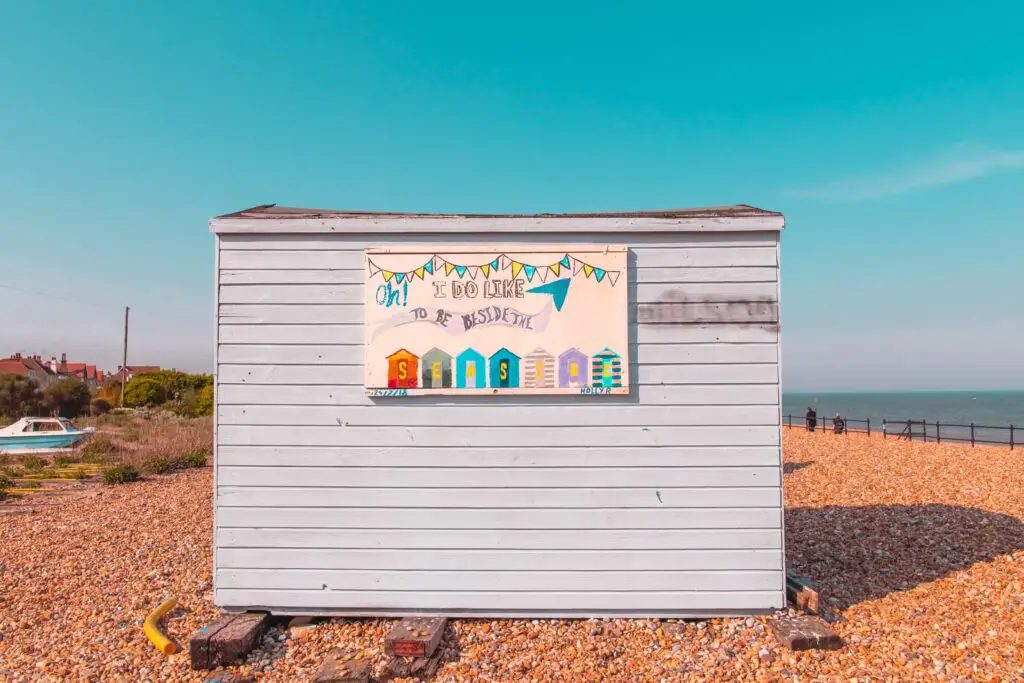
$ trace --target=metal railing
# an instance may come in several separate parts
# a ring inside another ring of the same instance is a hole
[[[902,440],[940,443],[969,443],[973,446],[980,445],[1007,446],[1013,451],[1016,445],[1020,445],[1018,429],[1015,425],[1003,426],[984,425],[972,423],[966,424],[931,422],[924,420],[893,420],[883,418],[880,425],[876,420],[874,433],[881,433],[884,438],[892,437]],[[854,419],[842,417],[843,425],[839,432],[835,429],[832,417],[818,417],[814,431],[821,432],[848,434],[852,432],[872,435],[872,419]],[[784,423],[787,428],[807,428],[804,416],[787,415]]]

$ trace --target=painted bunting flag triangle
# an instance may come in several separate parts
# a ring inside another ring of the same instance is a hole
[[[456,265],[446,262],[444,264],[444,271],[446,276],[449,276],[456,267]]]
[[[512,271],[512,278],[516,278],[524,265],[518,262],[512,261],[511,267]]]
[[[574,275],[579,273],[583,266],[582,262],[574,258],[573,263],[573,273]]]
[[[536,267],[534,266],[523,264],[523,267],[525,271],[528,281],[532,281],[532,279],[536,272]]]
[[[555,280],[539,286],[526,290],[528,293],[551,294],[556,310],[560,311],[564,304],[571,279],[569,278],[562,278],[564,279]]]
[[[599,283],[603,280],[606,274],[605,270],[599,268],[595,268],[594,271],[596,279]]]
[[[495,271],[499,269],[499,260],[497,257],[490,265],[491,269],[495,270]]]
[[[620,271],[608,271],[608,277],[610,282],[613,287],[616,283],[620,275]]]
[[[481,266],[480,267],[481,273],[482,271],[486,279],[489,275],[490,269],[491,268],[490,264],[485,264]]]
[[[383,275],[385,282],[389,282],[395,275],[395,273],[388,271],[383,271]]]
[[[415,270],[415,272],[416,276],[420,278],[422,280],[424,277],[425,270],[425,266],[423,266]]]
[[[463,278],[467,271],[467,266],[455,266],[454,268],[456,272],[460,279]]]
[[[570,258],[568,254],[567,253],[559,263],[564,267],[567,268],[571,267],[570,266]]]
[[[375,275],[380,272],[381,272],[381,268],[377,267],[372,261],[368,261],[370,275],[371,277]]]
[[[406,277],[406,274],[402,273],[396,273],[395,275],[396,283],[401,284]]]
[[[477,266],[468,267],[469,272],[471,280],[475,280],[479,272],[480,268]]]
[[[594,268],[588,264],[584,264],[583,267],[584,273],[586,277],[590,277],[594,270]]]
[[[560,263],[555,263],[548,267],[551,273],[557,277],[560,273],[560,269],[561,267]]]
[[[425,263],[424,269],[427,273],[432,274],[433,274],[434,270],[434,259],[432,258],[426,265]]]

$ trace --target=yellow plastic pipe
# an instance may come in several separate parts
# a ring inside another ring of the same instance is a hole
[[[166,655],[174,654],[177,650],[176,645],[168,639],[159,626],[159,621],[178,605],[174,599],[170,599],[163,602],[154,609],[146,618],[144,622],[144,631],[147,637],[154,645],[158,649]]]

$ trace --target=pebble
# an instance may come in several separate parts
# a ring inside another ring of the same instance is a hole
[[[488,680],[557,681],[689,681],[1014,680],[1024,668],[1024,637],[1018,623],[1024,592],[1024,457],[1000,450],[785,431],[785,463],[810,463],[785,474],[787,560],[798,574],[810,576],[844,619],[833,626],[847,644],[837,652],[787,653],[775,641],[762,618],[714,619],[679,624],[677,632],[658,620],[452,620],[446,658],[435,679],[439,682]],[[184,645],[195,630],[214,621],[219,612],[211,603],[211,471],[207,469],[105,490],[103,497],[72,499],[29,516],[0,518],[0,596],[0,680],[152,680],[198,683],[206,679],[190,669],[187,656],[163,657],[147,642],[140,628],[147,611],[165,594],[175,596],[188,610],[166,624],[170,635]],[[381,642],[395,621],[390,619],[328,620],[295,640],[276,630],[263,638],[263,647],[229,670],[268,683],[310,681],[330,648],[342,647],[348,655],[369,655],[378,675],[386,660]],[[174,534],[165,533],[168,510],[173,512]]]

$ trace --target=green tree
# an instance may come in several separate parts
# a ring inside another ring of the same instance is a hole
[[[160,381],[151,374],[137,375],[129,381],[125,391],[125,403],[130,406],[141,407],[152,407],[164,404],[168,399],[168,390]]]
[[[61,417],[74,418],[88,411],[91,400],[91,395],[87,386],[78,380],[71,378],[65,378],[57,381],[45,389],[43,396],[43,405],[48,409]]]
[[[31,416],[39,413],[43,397],[35,380],[31,378],[8,374],[0,374],[0,415],[6,416],[17,419],[24,416]]]

